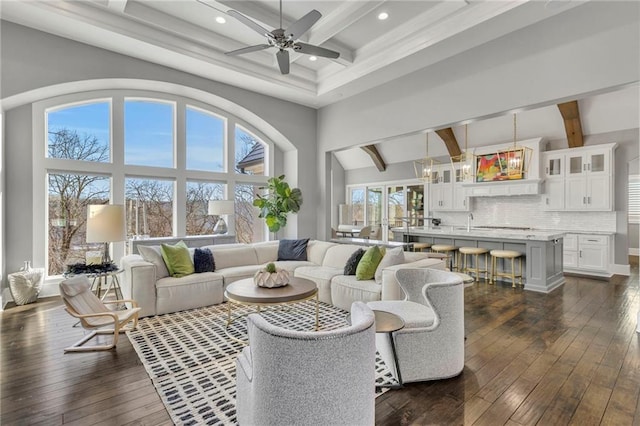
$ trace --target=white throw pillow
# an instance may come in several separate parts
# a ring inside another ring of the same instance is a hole
[[[144,260],[154,264],[156,268],[156,278],[159,279],[164,278],[169,276],[169,273],[161,253],[161,246],[152,246],[138,245],[137,247],[138,251]]]
[[[374,277],[377,284],[382,284],[382,272],[384,268],[395,265],[404,263],[405,261],[404,253],[401,246],[387,251],[377,267]]]

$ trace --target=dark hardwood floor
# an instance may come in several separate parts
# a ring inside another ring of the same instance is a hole
[[[547,295],[528,292],[505,285],[491,286],[481,283],[465,289],[466,355],[465,369],[461,375],[452,379],[408,385],[403,389],[389,391],[376,400],[376,423],[382,425],[425,424],[522,425],[640,425],[640,336],[635,331],[640,302],[637,257],[630,277],[615,276],[610,282],[569,276],[563,287]],[[82,337],[81,329],[71,327],[75,321],[62,310],[60,299],[52,298],[30,305],[9,308],[1,314],[1,352],[0,423],[4,425],[44,424],[162,425],[172,423],[128,339],[124,335],[115,351],[65,355],[62,349]]]

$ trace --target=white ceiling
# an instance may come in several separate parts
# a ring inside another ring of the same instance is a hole
[[[0,1],[0,18],[81,42],[240,87],[316,108],[327,105],[438,62],[583,4],[584,0],[525,0],[507,1],[485,0],[282,0],[283,28],[287,27],[314,8],[323,16],[300,40],[341,52],[338,60],[320,58],[312,63],[307,55],[293,53],[290,75],[281,75],[275,60],[275,48],[238,56],[226,56],[224,52],[266,42],[263,37],[226,13],[230,9],[236,10],[269,29],[279,28],[279,2],[274,0],[138,0]],[[638,85],[623,90],[579,100],[584,135],[638,127]],[[565,139],[563,122],[556,105],[520,112],[518,119],[518,139],[543,136],[549,139]],[[512,141],[512,117],[480,118],[469,124],[469,147]],[[424,134],[399,136],[389,141],[374,141],[386,163],[391,164],[421,157],[425,152]],[[372,166],[371,160],[359,147],[336,153],[346,170]],[[430,154],[434,156],[447,155],[444,145],[436,134],[431,135]],[[461,126],[453,129],[460,144],[464,147],[464,131]],[[389,18],[383,22],[377,19],[379,12],[388,12]],[[226,17],[226,24],[216,23],[216,17]]]
[[[274,0],[74,0],[70,1],[42,0],[1,1],[0,15],[3,19],[61,36],[241,87],[314,107],[323,106],[437,62],[476,46],[580,5],[583,0],[528,0],[506,1],[484,0],[282,0],[284,29],[314,8],[322,14],[320,20],[299,40],[341,52],[340,58],[333,60],[321,58],[312,63],[307,55],[293,53],[290,75],[281,76],[275,61],[275,48],[238,56],[226,56],[224,52],[265,42],[265,38],[226,13],[230,8],[239,11],[268,29],[279,28],[279,2]],[[389,18],[383,21],[376,19],[379,12],[388,12]],[[226,24],[216,23],[216,17],[226,17]],[[445,54],[438,48],[447,46]]]

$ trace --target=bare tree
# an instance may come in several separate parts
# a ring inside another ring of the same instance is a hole
[[[235,229],[236,233],[236,237],[239,242],[249,243],[254,242],[256,235],[256,223],[257,217],[255,208],[253,206],[253,200],[255,197],[255,185],[237,184],[235,189],[236,211]],[[241,170],[237,164],[249,154],[255,145],[261,143],[250,135],[243,132],[235,146],[236,147],[235,156],[235,169],[237,173],[243,173],[247,174],[246,170]]]
[[[187,186],[186,229],[187,235],[204,235],[211,234],[219,217],[208,215],[208,201],[212,199],[221,199],[223,195],[222,192],[222,185],[202,182],[192,182]]]
[[[107,204],[109,200],[108,178],[102,176],[59,173],[49,175],[49,216],[52,226],[49,227],[49,245],[48,250],[49,274],[60,274],[64,271],[68,263],[84,260],[84,249],[73,248],[85,246],[87,206],[91,204]],[[58,158],[102,162],[108,159],[108,146],[104,145],[94,136],[85,134],[81,136],[74,130],[64,129],[49,132],[48,155],[52,158]]]
[[[130,237],[143,234],[153,237],[160,237],[172,235],[173,222],[173,183],[168,181],[155,180],[151,179],[127,179],[126,184],[125,191],[127,202],[127,224],[128,234]]]

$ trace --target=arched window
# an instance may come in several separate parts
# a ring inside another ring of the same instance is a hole
[[[65,96],[34,104],[34,129],[42,128],[42,140],[34,140],[34,195],[43,199],[42,210],[33,213],[45,223],[46,237],[42,237],[43,256],[49,275],[61,275],[70,264],[84,262],[88,251],[100,250],[102,245],[86,243],[86,226],[87,206],[91,204],[121,204],[125,206],[127,239],[170,236],[211,234],[218,218],[208,214],[208,200],[236,200],[235,214],[226,220],[240,242],[262,241],[268,236],[252,205],[254,194],[266,183],[273,160],[269,156],[274,145],[235,116],[195,100],[152,92],[114,90]]]

